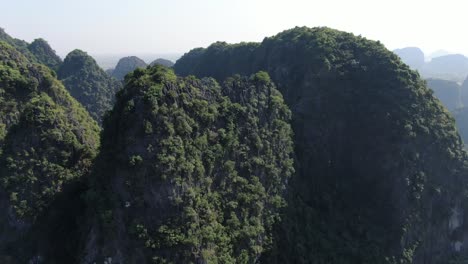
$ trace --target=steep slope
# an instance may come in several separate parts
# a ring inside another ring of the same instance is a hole
[[[37,62],[37,60],[35,56],[29,51],[28,46],[29,45],[26,41],[14,38],[7,34],[3,28],[0,28],[0,41],[3,41],[14,47],[32,62]]]
[[[422,68],[424,66],[425,62],[425,56],[423,52],[419,48],[415,47],[406,47],[408,48],[397,49],[393,51],[396,54],[402,59],[402,61],[412,68],[417,70]]]
[[[63,64],[58,71],[58,76],[72,96],[86,108],[94,119],[101,123],[103,117],[106,111],[110,110],[114,103],[114,98],[117,91],[121,89],[122,85],[119,81],[111,77],[102,70],[97,64],[95,60],[86,53],[80,50],[75,50],[70,53],[66,57]]]
[[[468,107],[464,107],[462,108],[456,109],[453,113],[454,119],[455,117],[457,127],[461,137],[465,145],[466,148],[468,144]]]
[[[167,67],[173,67],[174,65],[175,64],[171,61],[166,59],[160,58],[157,59],[150,63],[150,66],[159,65],[161,65]]]
[[[9,259],[18,263],[27,263],[34,258],[39,258],[49,252],[40,250],[41,245],[49,245],[53,237],[48,228],[38,228],[37,224],[48,214],[51,218],[50,224],[59,224],[63,227],[67,225],[51,215],[57,214],[56,209],[66,209],[62,212],[74,214],[77,208],[52,208],[51,204],[56,203],[58,197],[66,195],[72,185],[85,175],[90,168],[99,143],[98,138],[99,128],[87,113],[68,93],[59,81],[54,78],[50,69],[42,65],[32,63],[11,46],[4,42],[0,42],[0,210],[4,213],[0,214],[0,260]],[[39,229],[43,236],[34,236]],[[73,231],[67,234],[71,238]]]
[[[130,57],[125,57],[119,60],[118,64],[112,72],[112,76],[119,80],[123,80],[125,76],[126,75],[131,72],[138,68],[145,68],[147,65],[144,61],[139,58],[135,56],[128,56]]]
[[[449,259],[457,255],[466,257],[467,245],[464,239],[466,232],[464,215],[466,202],[463,193],[466,187],[466,157],[452,118],[420,78],[380,43],[327,28],[295,28],[266,39],[261,44],[236,44],[215,43],[206,49],[198,48],[184,55],[174,66],[175,72],[183,75],[212,76],[219,80],[236,73],[247,74],[260,70],[268,71],[282,93],[293,114],[297,175],[291,179],[289,204],[277,233],[277,248],[263,259],[265,263],[447,263]]]
[[[16,39],[7,34],[4,29],[0,28],[0,41],[3,41],[14,47],[18,51],[22,53],[29,61],[43,64],[56,71],[62,62],[55,52],[50,46],[44,39],[36,39],[30,44],[23,40]]]
[[[106,120],[102,139],[103,147],[99,157],[88,197],[90,205],[96,205],[93,219],[98,219],[89,235],[82,263],[101,263],[110,260],[114,263],[254,263],[261,253],[271,246],[271,228],[278,219],[279,210],[284,204],[283,195],[286,183],[293,171],[291,129],[289,124],[290,112],[266,73],[258,73],[250,78],[236,77],[228,79],[222,89],[213,79],[177,78],[170,69],[160,66],[155,66],[147,69],[139,69],[128,75],[124,89],[118,93],[116,106]]]
[[[468,75],[467,77],[464,81],[461,86],[461,97],[462,103],[466,106],[468,106]]]
[[[32,43],[28,45],[28,49],[36,58],[38,62],[43,64],[47,66],[55,71],[57,71],[60,66],[62,62],[62,61],[59,56],[57,56],[55,51],[51,48],[47,41],[43,39],[35,39]]]
[[[434,91],[434,95],[441,101],[446,108],[452,111],[458,108],[463,107],[463,104],[461,100],[461,88],[459,84],[453,81],[444,80],[438,79],[427,79],[427,86]]]
[[[114,68],[109,69],[105,70],[106,74],[109,74],[107,75],[112,76],[112,74],[114,70]]]

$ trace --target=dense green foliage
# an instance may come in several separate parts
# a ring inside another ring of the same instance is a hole
[[[285,203],[283,196],[287,181],[293,172],[292,159],[292,132],[289,124],[290,112],[267,74],[262,71],[249,78],[236,76],[227,80],[222,89],[214,79],[177,78],[171,70],[159,65],[145,69],[138,69],[127,76],[124,89],[118,93],[116,106],[105,121],[101,152],[93,178],[92,188],[88,194],[89,204],[98,205],[95,213],[100,220],[100,243],[93,244],[96,233],[89,234],[86,263],[94,261],[100,257],[110,257],[117,263],[253,263],[272,243],[271,230],[274,223],[278,221],[278,213]]]
[[[111,77],[98,66],[95,60],[86,53],[80,50],[75,50],[68,54],[58,72],[59,78],[73,97],[77,100],[88,110],[92,117],[100,123],[106,111],[111,109],[115,100],[115,95],[117,91],[121,89],[122,85],[119,81]]]
[[[135,56],[128,56],[130,57],[125,57],[119,60],[118,64],[112,72],[112,76],[119,80],[123,80],[126,75],[131,72],[138,68],[145,68],[147,65],[144,61],[139,58]]]
[[[205,49],[198,48],[184,55],[174,66],[176,72],[183,75],[212,76],[220,80],[237,73],[248,74],[261,70],[267,71],[282,93],[293,114],[297,175],[291,180],[289,206],[284,212],[284,222],[278,228],[276,249],[264,256],[264,263],[445,263],[460,250],[453,245],[460,243],[465,232],[460,225],[448,225],[450,218],[460,221],[459,216],[452,214],[465,206],[466,171],[465,164],[466,157],[452,117],[432,94],[418,74],[412,71],[396,56],[379,43],[327,28],[296,28],[265,39],[261,44],[236,44],[216,43]]]
[[[55,52],[44,39],[35,39],[32,43],[28,45],[28,50],[34,55],[38,62],[43,64],[47,66],[55,71],[57,71],[60,66],[62,62],[62,61],[59,56],[57,56]]]
[[[171,69],[158,65],[149,67],[135,56],[122,59],[112,74],[124,82],[125,88],[119,90],[120,83],[112,79],[84,52],[76,50],[69,54],[63,64],[44,40],[37,40],[31,44],[12,38],[0,29],[0,211],[0,263],[203,263],[422,264],[464,263],[468,260],[467,195],[467,158],[451,115],[436,97],[452,109],[463,105],[466,91],[455,83],[436,80],[425,81],[380,43],[328,28],[303,28],[291,29],[257,43],[228,44],[220,41],[206,48],[193,49],[173,65],[176,73],[187,77],[177,77]],[[467,110],[463,108],[453,111],[462,137],[466,143]],[[101,148],[97,157],[99,128],[86,111],[72,96],[84,105],[97,121],[104,117]],[[450,57],[464,67],[463,57]],[[56,70],[72,97],[51,69]]]
[[[171,61],[166,59],[160,58],[157,59],[150,63],[150,66],[159,65],[167,67],[173,67],[174,65],[175,64]]]
[[[440,79],[427,79],[427,86],[434,91],[434,95],[439,99],[448,110],[452,111],[463,106],[461,95],[461,88],[459,84],[453,81],[444,80]]]
[[[0,41],[3,41],[14,47],[15,49],[21,53],[28,59],[32,62],[37,62],[37,61],[36,57],[32,54],[28,48],[29,44],[26,41],[14,38],[7,34],[3,28],[0,28]]]
[[[40,237],[26,238],[26,234],[35,229],[36,219],[57,209],[50,207],[70,184],[85,175],[89,171],[99,143],[98,138],[99,128],[82,106],[71,97],[60,82],[53,77],[53,72],[45,66],[32,63],[25,57],[11,46],[4,42],[0,42],[0,208],[3,213],[0,218],[0,260],[7,255],[20,259],[18,263],[26,263],[36,250],[24,251],[25,246],[34,243],[44,244],[53,237],[46,235]],[[68,223],[62,223],[64,227]]]

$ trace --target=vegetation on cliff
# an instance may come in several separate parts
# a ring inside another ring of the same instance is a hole
[[[37,39],[32,42],[32,43],[28,45],[28,50],[34,55],[38,62],[47,66],[53,70],[56,71],[58,70],[62,62],[61,58],[57,55],[55,51],[51,48],[47,41],[43,39]]]
[[[84,263],[110,257],[113,261],[124,263],[254,263],[272,244],[271,226],[279,220],[279,209],[286,205],[283,197],[288,180],[293,172],[292,159],[292,135],[289,123],[290,113],[281,96],[266,73],[260,72],[248,78],[237,76],[228,79],[222,87],[213,79],[179,78],[170,70],[161,66],[156,66],[146,69],[138,69],[127,76],[124,89],[118,93],[116,106],[105,121],[101,152],[92,179],[92,187],[88,194],[89,204],[98,204],[95,214],[100,221],[92,230],[99,233],[101,244],[92,244],[97,240],[89,239]],[[95,237],[97,233],[90,233],[89,238]]]
[[[57,208],[51,208],[51,204],[61,195],[68,185],[83,177],[90,169],[99,144],[99,128],[82,106],[71,97],[60,82],[53,77],[53,73],[48,67],[33,63],[7,43],[0,41],[0,209],[4,212],[0,217],[0,259],[7,255],[18,259],[18,263],[26,263],[35,249],[25,250],[26,244],[39,243],[46,244],[49,237],[27,237],[30,231],[34,230],[37,218]]]
[[[327,28],[295,28],[266,39],[261,43],[244,43],[232,45],[218,42],[205,49],[199,48],[184,55],[174,66],[176,72],[181,75],[212,76],[219,80],[236,73],[247,74],[261,70],[267,71],[282,93],[293,114],[293,128],[295,136],[296,174],[291,180],[289,206],[284,212],[284,222],[278,229],[277,248],[264,258],[265,263],[425,263],[445,263],[455,255],[466,255],[466,249],[453,246],[463,242],[464,228],[458,224],[447,228],[450,218],[462,221],[461,216],[453,213],[461,211],[466,202],[463,194],[466,187],[466,157],[452,117],[426,86],[425,82],[396,56],[379,43]]]
[[[110,110],[114,104],[116,92],[121,89],[122,85],[119,81],[111,77],[98,66],[95,60],[86,53],[80,50],[75,50],[68,54],[58,72],[58,76],[72,96],[82,104],[89,112],[94,119],[100,123],[106,111]]]

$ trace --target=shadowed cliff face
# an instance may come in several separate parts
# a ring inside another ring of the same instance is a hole
[[[420,263],[446,263],[450,258],[466,255],[465,226],[449,225],[450,219],[457,218],[463,223],[466,202],[463,195],[466,185],[465,155],[452,118],[416,73],[403,64],[397,56],[387,50],[379,43],[327,28],[295,28],[266,39],[261,43],[236,44],[216,43],[205,49],[196,49],[184,55],[174,66],[176,73],[183,75],[212,76],[219,80],[236,73],[247,74],[260,70],[267,71],[282,93],[293,114],[293,126],[297,156],[296,173],[290,185],[289,207],[284,211],[283,224],[278,227],[277,248],[264,258],[265,263]]]
[[[97,159],[90,190],[87,195],[89,203],[93,208],[90,219],[94,219],[84,247],[82,263],[91,263],[111,260],[118,263],[252,263],[256,261],[263,252],[272,247],[272,226],[278,221],[279,211],[284,205],[284,193],[287,182],[293,172],[292,157],[292,132],[289,124],[290,112],[267,74],[260,72],[248,78],[236,76],[228,79],[221,87],[214,79],[178,78],[170,69],[158,66],[138,70],[127,76],[124,89],[118,93],[116,105],[104,123],[104,130],[102,138],[102,151]]]
[[[10,45],[0,41],[0,208],[3,213],[0,216],[0,260],[10,259],[19,263],[26,263],[33,258],[42,258],[43,254],[50,253],[47,248],[39,248],[55,239],[45,226],[38,227],[43,217],[65,208],[51,206],[68,191],[70,186],[81,179],[89,170],[99,144],[99,128],[82,107],[69,95],[60,82],[53,77],[50,69],[45,66],[32,63]],[[49,224],[58,223],[67,226],[51,216]],[[41,235],[37,235],[37,230],[41,230]],[[63,251],[64,247],[58,249]]]

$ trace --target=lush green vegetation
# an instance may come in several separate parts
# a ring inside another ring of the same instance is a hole
[[[119,60],[118,64],[112,72],[112,76],[119,80],[123,80],[126,75],[131,72],[138,68],[145,68],[147,65],[144,61],[139,58],[135,56],[128,56],[130,57],[125,57]]]
[[[32,62],[37,62],[37,58],[31,52],[28,48],[29,44],[25,41],[24,40],[16,39],[7,34],[3,28],[0,28],[0,41],[3,41],[14,47]]]
[[[57,56],[55,52],[44,39],[37,39],[32,42],[32,43],[28,45],[28,49],[36,58],[38,62],[47,66],[55,71],[57,71],[60,66],[62,62],[62,60]]]
[[[115,100],[115,95],[117,91],[121,89],[122,85],[119,81],[111,77],[98,66],[95,60],[86,53],[80,50],[75,50],[68,54],[63,63],[58,71],[58,76],[72,96],[82,104],[89,112],[94,119],[101,123],[103,117],[106,112],[111,109]]]
[[[466,204],[464,193],[466,186],[465,154],[452,117],[432,94],[418,74],[410,69],[396,56],[379,43],[327,28],[296,28],[265,39],[261,44],[236,44],[216,43],[205,49],[196,49],[184,55],[174,66],[176,72],[183,75],[212,76],[220,80],[237,73],[247,74],[261,70],[267,71],[282,93],[293,114],[297,175],[291,180],[289,206],[284,212],[283,224],[278,227],[276,249],[264,256],[264,263],[423,263],[430,258],[432,263],[445,263],[457,251],[453,246],[462,232],[458,226],[447,229],[447,223],[452,211]]]
[[[53,73],[48,67],[32,63],[23,55],[5,42],[0,42],[0,209],[4,212],[0,217],[0,259],[9,258],[17,259],[19,263],[26,263],[32,255],[38,253],[32,243],[45,244],[54,238],[47,235],[39,237],[27,237],[28,233],[36,229],[36,220],[45,214],[49,214],[58,208],[50,207],[69,185],[84,176],[90,169],[99,144],[99,128],[82,106],[71,97],[60,82],[53,77]]]
[[[78,50],[71,52],[62,64],[45,41],[37,40],[31,44],[12,38],[0,29],[0,211],[0,263],[271,263],[354,264],[465,263],[468,255],[464,240],[468,233],[466,226],[467,196],[467,157],[451,115],[435,96],[448,105],[461,105],[459,96],[439,94],[437,86],[458,89],[453,83],[424,80],[378,42],[327,28],[303,28],[291,29],[257,43],[230,44],[218,42],[206,48],[195,49],[184,55],[174,66],[175,71],[159,65],[149,67],[136,57],[123,58],[113,73],[125,83],[121,90],[120,83],[106,75],[86,53]],[[99,128],[91,116],[103,123],[101,151],[97,153]],[[457,120],[466,119],[465,108],[454,112]],[[458,126],[464,139],[466,130],[460,121]],[[58,81],[52,69],[56,69],[62,82]]]
[[[228,79],[221,88],[214,79],[179,78],[170,70],[161,66],[154,66],[147,69],[138,69],[127,76],[124,89],[118,93],[116,106],[105,121],[102,139],[102,150],[94,173],[92,187],[88,194],[89,204],[98,204],[95,213],[100,220],[102,244],[90,244],[87,248],[100,248],[101,252],[93,258],[110,256],[123,263],[240,263],[254,263],[262,253],[272,245],[271,227],[279,220],[279,209],[286,205],[283,198],[287,181],[293,172],[292,149],[292,135],[289,123],[290,112],[266,72],[260,72],[248,78],[237,76]],[[116,252],[126,252],[120,258]]]

